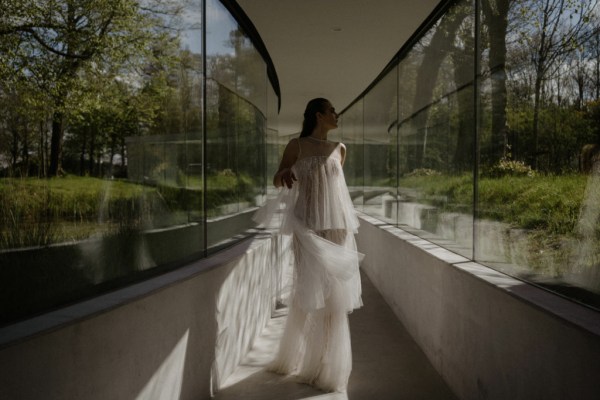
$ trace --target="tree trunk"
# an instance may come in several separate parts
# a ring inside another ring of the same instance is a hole
[[[456,32],[464,19],[468,14],[467,9],[462,7],[456,7],[456,13],[450,17],[444,18],[433,34],[430,43],[424,50],[423,57],[416,80],[416,88],[412,111],[415,113],[421,111],[415,115],[411,124],[414,128],[415,136],[415,151],[414,168],[422,168],[425,151],[425,135],[429,112],[429,106],[432,100],[434,90],[436,85],[440,67],[446,56],[451,49]]]
[[[116,141],[114,135],[111,139],[110,156],[110,161],[108,175],[110,177],[114,176],[113,175],[113,162],[116,151]]]
[[[38,176],[39,178],[46,177],[46,165],[45,142],[46,142],[45,135],[45,125],[44,120],[40,120],[39,125],[39,137],[38,160],[39,158]]]
[[[29,174],[29,166],[30,162],[29,151],[28,125],[27,120],[24,124],[23,136],[22,140],[23,144],[22,149],[22,165],[21,176],[26,178]]]
[[[80,157],[79,164],[80,164],[79,168],[80,172],[80,176],[84,176],[85,174],[85,152],[87,143],[87,139],[89,131],[89,126],[88,126],[85,133],[84,133],[80,150]]]
[[[541,73],[538,72],[536,76],[534,91],[534,104],[532,130],[532,145],[531,164],[534,169],[538,169],[538,142],[539,120],[540,101],[541,95],[541,84],[542,78]]]
[[[489,68],[492,87],[491,102],[492,109],[491,134],[489,146],[486,152],[487,158],[492,165],[502,158],[507,156],[507,151],[509,147],[506,122],[507,93],[506,82],[506,71],[505,67],[506,59],[506,40],[508,21],[508,13],[510,6],[512,0],[495,0],[495,10],[493,10],[489,1],[482,1],[482,8],[489,31],[490,48],[489,49]]]
[[[596,35],[596,50],[597,54],[595,68],[595,99],[596,101],[600,100],[600,29]]]
[[[95,160],[94,158],[96,149],[95,147],[96,137],[96,130],[93,126],[90,130],[90,145],[89,150],[88,171],[90,176],[94,176],[94,172]]]
[[[474,153],[474,137],[476,130],[476,123],[474,109],[474,84],[473,80],[474,56],[479,58],[480,54],[474,54],[472,49],[475,49],[474,38],[468,33],[460,39],[465,43],[464,48],[456,48],[453,50],[452,59],[454,67],[454,75],[455,85],[459,90],[456,95],[457,105],[458,129],[455,148],[452,165],[456,171],[467,171],[473,169]]]
[[[18,156],[18,147],[19,139],[18,128],[18,124],[14,124],[14,125],[11,130],[12,134],[11,151],[11,165],[12,173],[10,174],[14,174],[17,168]]]
[[[126,168],[126,160],[127,156],[126,152],[127,152],[124,135],[120,137],[121,158],[121,162],[120,177],[123,178],[127,178],[129,177],[128,172]]]
[[[585,85],[585,80],[584,73],[582,70],[582,66],[578,68],[576,81],[578,90],[578,95],[576,107],[580,111],[583,107],[584,103]]]
[[[63,113],[59,111],[54,111],[52,119],[52,131],[50,151],[50,163],[48,171],[48,177],[55,177],[62,173],[62,154],[64,126],[64,117]]]

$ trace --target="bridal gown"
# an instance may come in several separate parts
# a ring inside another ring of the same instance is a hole
[[[292,168],[297,180],[291,189],[284,188],[275,202],[281,206],[283,213],[280,234],[291,235],[294,260],[294,279],[290,298],[288,317],[277,356],[269,366],[269,370],[283,374],[295,374],[301,381],[328,391],[345,391],[352,366],[348,313],[362,305],[359,266],[362,255],[357,252],[354,235],[357,231],[359,224],[346,184],[342,168],[341,144],[337,143],[333,149],[320,146],[308,139],[294,139],[300,147],[298,159]]]

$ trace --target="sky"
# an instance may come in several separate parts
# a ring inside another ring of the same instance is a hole
[[[233,49],[225,44],[229,37],[229,32],[237,28],[237,24],[218,0],[207,0],[207,54],[229,54],[233,53]],[[181,36],[182,42],[182,46],[195,53],[201,53],[202,39],[201,25],[202,17],[199,3],[197,8],[187,7],[183,16],[184,24],[187,29],[183,31]]]

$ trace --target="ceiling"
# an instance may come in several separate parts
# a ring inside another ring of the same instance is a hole
[[[255,26],[269,52],[279,79],[281,94],[281,108],[279,116],[279,131],[282,136],[299,132],[305,105],[313,97],[324,97],[329,98],[338,111],[343,109],[356,99],[377,76],[438,4],[438,0],[237,0],[239,5]]]

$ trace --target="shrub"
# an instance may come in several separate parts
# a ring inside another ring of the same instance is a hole
[[[484,175],[491,177],[517,176],[521,176],[534,177],[536,172],[528,165],[523,162],[524,161],[511,160],[507,158],[502,158],[497,164],[493,166],[486,173],[484,170]]]
[[[412,177],[433,176],[437,176],[441,175],[441,173],[435,170],[426,168],[418,168],[404,175],[406,177]]]

